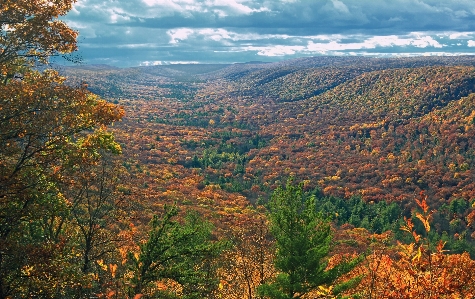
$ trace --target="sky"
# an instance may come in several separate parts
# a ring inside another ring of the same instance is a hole
[[[300,57],[328,55],[361,56],[376,56],[381,57],[427,55],[475,55],[475,0],[470,0],[77,0],[72,10],[62,19],[71,27],[79,31],[78,43],[80,56],[85,64],[105,64],[122,67],[184,63],[234,63],[254,61],[272,62]]]

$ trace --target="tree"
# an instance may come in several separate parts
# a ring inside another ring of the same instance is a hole
[[[20,65],[27,60],[45,62],[53,55],[70,53],[76,50],[76,44],[77,32],[68,27],[68,26],[57,18],[66,14],[71,8],[75,0],[0,0],[0,67],[5,80],[13,75],[11,72],[5,72],[8,66],[16,65]]]
[[[186,214],[182,224],[175,219],[178,214],[177,206],[165,206],[164,213],[162,217],[154,216],[150,224],[151,230],[146,241],[140,247],[140,252],[134,255],[130,252],[129,263],[133,276],[132,280],[134,295],[145,294],[143,293],[174,297],[181,292],[181,298],[206,298],[218,285],[212,264],[213,259],[225,248],[226,242],[212,241],[212,225],[202,220],[195,211]],[[164,286],[161,290],[151,283],[160,283]],[[171,286],[176,286],[175,291],[171,290]]]
[[[259,291],[261,295],[271,298],[299,298],[321,286],[330,285],[341,276],[354,268],[360,259],[354,259],[348,262],[343,262],[330,269],[327,269],[328,262],[327,258],[330,251],[330,245],[332,238],[330,223],[329,219],[323,218],[321,214],[316,212],[315,197],[305,198],[303,192],[303,184],[293,185],[289,179],[285,188],[280,187],[275,190],[271,197],[269,204],[270,231],[275,238],[276,250],[274,263],[276,268],[280,272],[273,281],[260,286]]]
[[[124,112],[121,108],[107,102],[92,94],[84,88],[67,86],[57,72],[50,70],[41,72],[30,69],[34,62],[47,63],[49,56],[70,53],[76,49],[76,32],[57,19],[69,11],[74,0],[0,0],[0,298],[13,297],[41,297],[45,298],[68,297],[68,292],[80,283],[84,282],[77,268],[76,254],[63,225],[70,211],[70,203],[65,196],[60,183],[65,180],[63,168],[75,166],[66,164],[69,158],[83,152],[87,145],[84,141],[97,140],[95,144],[88,147],[92,152],[102,149],[120,148],[113,139],[104,138],[107,125],[122,118]],[[84,154],[82,162],[92,156]]]
[[[67,177],[74,180],[68,180],[65,190],[65,195],[70,203],[70,214],[72,215],[64,220],[70,221],[70,225],[77,229],[78,235],[78,245],[83,257],[81,268],[84,273],[92,272],[92,262],[107,257],[110,253],[115,251],[116,246],[119,241],[117,224],[119,224],[122,216],[120,212],[126,204],[122,195],[116,190],[121,180],[122,168],[119,164],[120,161],[114,157],[114,152],[101,151],[100,156],[95,159],[91,159],[91,163],[78,163]]]
[[[52,71],[41,73],[34,71],[28,71],[21,82],[13,80],[4,85],[0,85],[1,102],[0,111],[0,256],[0,284],[11,286],[18,284],[13,281],[26,279],[18,271],[23,267],[30,267],[35,259],[25,260],[25,256],[19,248],[26,248],[28,244],[51,242],[59,242],[58,234],[53,239],[50,233],[33,232],[32,228],[43,229],[44,219],[56,211],[68,209],[68,202],[61,191],[58,182],[65,179],[61,177],[62,168],[69,167],[64,162],[75,153],[81,152],[84,145],[81,139],[92,140],[102,134],[106,125],[121,118],[123,114],[122,109],[102,100],[83,89],[65,86],[62,78]],[[119,146],[113,139],[106,139],[94,145],[96,150],[100,148],[114,148]],[[18,272],[12,276],[6,273],[11,271]],[[12,290],[8,290],[5,296]]]
[[[360,295],[365,298],[375,299],[380,298],[425,298],[429,299],[442,298],[473,298],[475,291],[474,285],[475,281],[475,261],[471,259],[467,252],[460,254],[450,254],[444,247],[446,242],[440,241],[434,245],[427,236],[431,230],[430,222],[434,211],[429,210],[429,206],[427,202],[427,196],[422,192],[416,202],[418,209],[414,216],[423,228],[421,234],[417,232],[412,218],[405,218],[405,224],[400,228],[413,238],[409,244],[399,242],[392,250],[397,250],[397,255],[388,248],[382,245],[382,250],[373,251],[367,258],[365,278],[358,287]]]
[[[250,221],[246,221],[241,227],[227,233],[232,235],[233,247],[225,253],[225,267],[222,267],[222,288],[219,294],[225,298],[253,299],[258,297],[257,292],[257,287],[275,274],[273,262],[273,242],[270,236],[267,222],[262,214],[254,218]]]

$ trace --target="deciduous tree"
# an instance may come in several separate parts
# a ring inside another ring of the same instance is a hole
[[[76,254],[61,226],[70,211],[70,203],[64,195],[60,182],[65,179],[63,170],[69,158],[83,151],[84,143],[80,140],[103,140],[94,144],[95,150],[117,148],[118,144],[112,139],[100,139],[106,126],[123,117],[122,109],[99,98],[84,88],[67,86],[57,72],[49,70],[39,72],[30,68],[34,62],[45,63],[51,55],[72,53],[76,48],[76,32],[57,19],[69,11],[74,0],[0,0],[0,292],[0,298],[37,296],[47,298],[71,296],[69,291],[83,281],[77,271]],[[85,161],[91,157],[86,155],[81,158]]]

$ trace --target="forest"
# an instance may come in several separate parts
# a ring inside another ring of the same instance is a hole
[[[370,298],[474,298],[475,287],[475,56],[388,58],[350,57],[309,57],[270,63],[171,65],[124,68],[78,64],[68,66],[49,63],[52,57],[75,54],[78,34],[57,18],[71,11],[73,0],[65,0],[42,5],[43,1],[5,0],[0,8],[0,242],[0,299],[27,298]]]

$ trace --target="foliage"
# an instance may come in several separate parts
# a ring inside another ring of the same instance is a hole
[[[45,63],[51,55],[70,53],[76,50],[76,41],[77,33],[57,18],[64,15],[72,8],[73,0],[56,1],[26,0],[3,0],[0,9],[0,68],[5,79],[14,74],[7,72],[7,67],[12,64],[14,65],[21,62],[17,59],[38,60]]]
[[[225,247],[227,243],[212,241],[212,224],[203,221],[196,213],[191,212],[186,215],[182,224],[175,220],[178,213],[176,206],[169,207],[165,205],[165,211],[161,217],[155,216],[150,223],[151,230],[145,243],[140,245],[140,252],[136,254],[130,253],[129,258],[130,269],[133,273],[132,281],[134,294],[147,294],[153,297],[165,292],[183,298],[203,298],[219,285],[214,275],[213,260]],[[158,282],[174,285],[175,291],[168,289],[160,290],[152,285]]]
[[[225,252],[221,259],[224,261],[219,273],[221,278],[219,295],[225,298],[237,298],[247,299],[258,298],[257,287],[275,275],[275,269],[273,263],[274,253],[274,242],[270,235],[268,224],[263,215],[259,216],[257,215],[252,220],[245,223],[243,227],[232,228],[228,234],[232,236],[233,246]]]
[[[352,270],[360,260],[343,261],[343,262],[329,269],[327,259],[330,251],[331,233],[329,220],[324,218],[316,212],[315,197],[304,200],[301,185],[295,187],[289,179],[285,188],[279,188],[275,190],[269,203],[270,230],[275,238],[276,250],[274,263],[276,268],[280,272],[272,282],[264,284],[258,289],[261,295],[273,298],[299,298],[321,286],[330,285],[342,275]]]
[[[378,249],[368,256],[367,265],[367,276],[360,286],[361,294],[366,298],[472,298],[475,290],[473,288],[475,263],[467,253],[459,254],[448,254],[444,247],[444,242],[440,241],[436,244],[431,243],[427,236],[431,230],[430,219],[432,214],[427,203],[427,197],[421,193],[420,199],[415,200],[421,211],[416,212],[415,216],[424,228],[424,236],[416,232],[412,219],[405,219],[406,223],[400,228],[410,234],[413,239],[410,244],[398,243],[396,248],[397,256],[391,255],[390,251]]]
[[[78,257],[82,256],[79,249],[82,240],[75,238],[75,227],[70,217],[78,206],[71,203],[64,182],[73,182],[72,170],[80,164],[94,166],[101,151],[119,153],[120,147],[106,130],[106,126],[121,119],[124,113],[122,109],[103,100],[81,87],[72,87],[65,84],[64,79],[52,70],[37,71],[30,68],[35,62],[46,63],[50,56],[70,53],[76,49],[76,32],[57,19],[71,9],[73,1],[13,1],[5,0],[0,5],[0,178],[0,298],[23,298],[27,297],[62,298],[80,294],[80,289],[91,284],[91,277],[83,275]]]
[[[227,270],[221,269],[221,285],[216,292],[224,297],[257,296],[253,291],[255,285],[260,282],[259,264],[252,248],[260,246],[251,232],[259,203],[267,202],[272,193],[289,175],[304,181],[303,190],[315,195],[316,211],[333,219],[336,235],[351,233],[354,238],[333,240],[329,261],[338,260],[339,250],[365,252],[372,232],[387,236],[387,229],[402,243],[410,243],[412,237],[399,230],[403,217],[414,217],[412,195],[424,189],[429,196],[429,205],[439,210],[432,214],[433,226],[427,237],[431,244],[446,241],[444,249],[456,254],[471,250],[475,235],[473,231],[473,150],[473,57],[446,57],[383,59],[325,57],[290,61],[274,64],[252,64],[225,66],[213,72],[193,72],[194,78],[181,83],[171,70],[148,68],[120,69],[92,66],[67,68],[66,73],[76,82],[88,77],[89,86],[109,96],[127,109],[127,118],[113,128],[127,159],[124,163],[129,175],[127,183],[120,187],[121,193],[130,197],[136,209],[129,212],[138,232],[145,233],[150,229],[144,225],[166,202],[197,210],[216,225],[217,234],[227,235],[231,229],[239,247],[226,253],[221,259]],[[393,240],[388,238],[384,254],[394,258]],[[424,225],[415,219],[414,228],[418,234],[424,235]],[[323,286],[314,292],[328,293],[336,287]],[[266,252],[268,266],[273,255]],[[243,270],[232,272],[232,267]],[[130,240],[131,248],[136,241]]]

